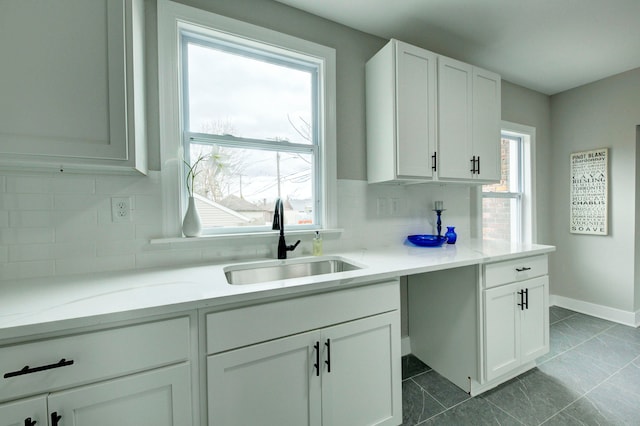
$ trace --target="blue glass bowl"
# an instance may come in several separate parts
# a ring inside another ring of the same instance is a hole
[[[406,238],[413,244],[417,246],[424,247],[439,247],[443,245],[447,238],[443,236],[431,235],[410,235]]]

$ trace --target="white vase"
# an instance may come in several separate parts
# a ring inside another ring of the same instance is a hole
[[[200,235],[202,227],[200,218],[195,203],[194,197],[189,197],[188,206],[187,210],[184,217],[182,229],[185,236],[188,237],[195,237]]]

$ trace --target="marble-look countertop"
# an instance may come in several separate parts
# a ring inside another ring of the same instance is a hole
[[[21,340],[28,336],[149,316],[224,305],[250,303],[269,298],[288,297],[300,294],[325,291],[403,276],[464,266],[474,265],[552,252],[556,247],[543,245],[522,245],[485,241],[472,241],[465,244],[448,245],[438,248],[421,248],[409,244],[328,254],[341,257],[362,267],[358,270],[245,285],[229,285],[224,274],[224,268],[247,260],[214,264],[206,264],[48,278],[20,280],[2,283],[0,302],[0,340]]]

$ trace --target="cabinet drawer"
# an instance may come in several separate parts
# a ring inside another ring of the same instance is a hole
[[[398,281],[384,283],[286,300],[213,313],[206,315],[207,354],[213,354],[239,347],[257,343],[364,317],[399,309],[400,305],[399,285]]]
[[[520,281],[548,274],[547,255],[539,255],[541,256],[526,257],[502,262],[498,262],[484,265],[484,281],[485,289],[512,282]]]
[[[0,401],[12,399],[31,394],[56,390],[75,385],[123,375],[186,360],[189,356],[190,329],[188,316],[173,319],[99,331],[21,344],[0,348]]]

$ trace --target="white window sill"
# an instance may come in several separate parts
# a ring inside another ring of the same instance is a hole
[[[217,242],[229,240],[238,240],[250,238],[254,242],[261,242],[264,240],[272,240],[276,241],[280,231],[268,231],[266,232],[240,233],[234,234],[216,234],[204,235],[197,237],[179,237],[151,239],[149,244],[187,244],[213,242]],[[311,237],[315,236],[316,230],[308,229],[310,230],[301,230],[285,231],[285,236],[307,236]],[[335,237],[339,236],[343,231],[343,229],[323,229],[318,231],[322,237],[328,236]]]

